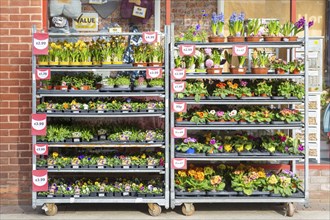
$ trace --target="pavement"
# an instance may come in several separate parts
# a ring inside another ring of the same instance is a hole
[[[181,211],[181,207],[177,207],[173,210],[169,209],[167,210],[163,208],[162,213],[158,216],[154,217],[149,215],[146,204],[62,204],[58,205],[58,213],[54,216],[46,216],[39,206],[35,211],[29,206],[24,207],[6,206],[0,207],[0,220],[14,220],[18,219],[23,220],[58,220],[89,220],[100,219],[105,220],[109,219],[128,220],[145,220],[152,219],[156,220],[161,219],[184,219],[188,220],[217,219],[228,219],[232,220],[237,219],[252,220],[256,220],[260,219],[265,220],[293,219],[328,220],[330,219],[330,214],[329,209],[323,210],[316,210],[300,207],[297,208],[292,218],[290,217],[284,216],[285,212],[282,204],[256,204],[236,203],[234,204],[194,204],[196,211],[192,216],[184,216]]]

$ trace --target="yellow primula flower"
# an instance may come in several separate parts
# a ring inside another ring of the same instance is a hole
[[[100,159],[104,159],[104,156],[102,155],[101,154]]]
[[[58,157],[58,153],[57,152],[53,152],[52,156],[54,157],[52,158],[57,158]]]
[[[145,153],[144,155],[143,153],[141,156],[142,159],[145,159],[146,157]]]

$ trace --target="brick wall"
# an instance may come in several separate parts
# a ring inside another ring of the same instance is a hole
[[[0,204],[7,205],[20,205],[31,204],[31,142],[30,129],[31,99],[31,28],[34,23],[39,28],[41,27],[42,13],[42,0],[26,0],[22,1],[4,0],[0,0],[0,52],[1,56],[0,77],[0,144],[0,186],[1,200]]]

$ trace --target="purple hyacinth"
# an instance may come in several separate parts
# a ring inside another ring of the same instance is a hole
[[[238,18],[237,19],[237,15],[235,11],[231,16],[230,19],[230,21],[228,22],[232,23],[236,22]]]
[[[245,16],[244,12],[241,12],[239,16],[238,17],[238,21],[244,22]]]
[[[295,25],[297,29],[303,28],[305,23],[305,17],[303,17],[299,19],[294,25]]]
[[[196,26],[196,31],[200,31],[201,27],[200,23],[199,25],[198,23]]]
[[[241,80],[240,83],[240,85],[244,87],[247,86],[248,82],[247,84],[247,81]]]
[[[301,143],[298,147],[298,151],[302,151],[300,152],[304,151],[304,147]]]
[[[314,25],[314,21],[313,20],[308,23],[308,28],[309,28]]]
[[[208,48],[207,48],[204,50],[206,55],[211,56],[212,54],[212,49]]]
[[[224,23],[224,15],[221,11],[217,18],[218,20],[218,22],[220,22]]]
[[[213,145],[217,142],[216,141],[215,139],[211,139],[210,142],[211,145]]]
[[[78,159],[81,160],[86,157],[84,155],[80,155],[79,157],[78,155]]]
[[[203,17],[207,17],[208,15],[208,13],[207,15],[205,10],[202,10],[202,15]]]
[[[207,59],[205,63],[205,64],[207,68],[211,68],[214,64],[213,60],[211,59]]]
[[[212,19],[211,17],[212,23],[216,23],[220,20],[219,19],[216,13],[214,11],[212,14]]]

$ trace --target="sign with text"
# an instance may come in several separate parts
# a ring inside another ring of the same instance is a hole
[[[98,31],[98,14],[96,13],[82,13],[77,19],[73,19],[73,28],[79,31]]]
[[[172,74],[172,78],[175,80],[185,80],[186,78],[186,69],[178,68],[174,68],[174,70],[173,68],[171,72]]]
[[[187,136],[187,129],[185,128],[177,127],[173,127],[171,131],[172,137],[175,138],[186,138]]]
[[[48,191],[48,175],[47,170],[33,170],[32,173],[32,191],[35,192],[44,191]]]
[[[46,135],[47,121],[47,115],[45,114],[32,114],[31,121],[31,135],[37,135],[44,136]]]
[[[34,144],[34,155],[48,155],[48,144]]]
[[[33,54],[36,55],[48,55],[48,53],[49,37],[48,33],[34,33],[33,36]]]
[[[107,3],[107,0],[89,0],[89,4],[103,4]]]
[[[51,78],[51,74],[50,69],[36,69],[36,80],[49,80]]]
[[[171,90],[173,93],[177,93],[182,92],[184,91],[186,86],[186,82],[172,82]]]
[[[179,52],[180,56],[194,56],[195,54],[195,45],[179,45]]]
[[[132,15],[140,18],[145,18],[146,16],[147,9],[148,8],[142,7],[135,5],[133,8]]]
[[[234,45],[232,50],[233,52],[233,56],[247,56],[248,54],[248,46],[246,45]]]
[[[147,79],[162,78],[162,69],[160,68],[147,68],[146,71],[146,77]]]
[[[145,43],[155,43],[157,42],[158,36],[157,32],[143,32],[142,35],[142,42]]]
[[[111,34],[118,33],[122,33],[122,28],[120,27],[111,27],[113,28],[109,28],[109,33],[113,33]]]
[[[187,106],[186,102],[172,102],[171,109],[171,111],[178,113],[182,112],[186,112],[187,110]]]
[[[187,169],[187,159],[185,158],[172,158],[171,162],[172,168],[173,169]]]

